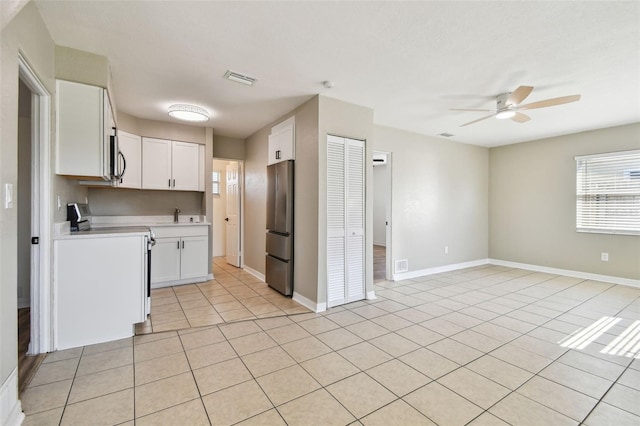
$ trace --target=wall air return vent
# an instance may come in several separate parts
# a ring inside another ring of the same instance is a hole
[[[257,81],[255,78],[228,70],[227,71],[224,75],[224,79],[225,78],[231,81],[232,81],[246,85],[251,86]]]
[[[408,272],[408,260],[406,259],[402,259],[400,260],[396,260],[395,263],[395,273],[399,273]]]

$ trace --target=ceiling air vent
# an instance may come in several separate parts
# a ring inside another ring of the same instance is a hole
[[[225,78],[231,81],[232,81],[246,85],[251,86],[257,81],[255,78],[228,70],[227,71],[224,75],[224,79]]]

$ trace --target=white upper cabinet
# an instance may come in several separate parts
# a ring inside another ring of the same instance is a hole
[[[172,182],[174,190],[193,191],[199,191],[200,187],[199,178],[200,163],[199,158],[199,144],[172,141]]]
[[[268,165],[288,160],[295,160],[295,117],[290,117],[290,118],[273,127],[269,136],[268,151]]]
[[[168,190],[173,189],[171,182],[171,141],[167,140],[142,137],[143,150],[142,161],[142,189],[157,189]]]
[[[56,113],[56,174],[74,176],[88,178],[110,179],[110,158],[109,153],[110,139],[115,125],[108,95],[105,88],[61,80],[57,80]]]
[[[133,188],[140,189],[142,186],[142,146],[141,137],[122,131],[118,131],[118,145],[124,159],[124,161],[121,156],[118,160],[118,167],[120,171],[124,170],[124,174],[117,184],[118,187],[125,188]]]
[[[143,137],[142,142],[142,189],[180,190],[185,191],[200,191],[204,189],[202,183],[204,179],[200,156],[202,151],[198,144],[193,143],[173,141]]]

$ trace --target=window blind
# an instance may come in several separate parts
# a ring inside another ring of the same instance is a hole
[[[576,227],[578,232],[590,232],[620,234],[640,235],[640,150],[620,152],[576,157],[577,166],[576,187],[577,202],[576,209]]]

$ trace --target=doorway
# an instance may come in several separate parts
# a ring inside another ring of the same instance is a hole
[[[242,180],[243,165],[242,161],[222,159],[213,159],[212,166],[212,223],[213,243],[212,256],[221,260],[234,267],[242,267],[242,253],[243,249],[242,238],[243,233],[242,226]]]
[[[18,127],[17,138],[18,158],[16,194],[17,224],[17,252],[18,258],[17,275],[18,356],[19,391],[22,391],[45,356],[37,355],[51,350],[49,308],[50,244],[50,185],[49,181],[50,165],[49,137],[50,133],[50,95],[29,66],[23,56],[19,54],[18,107]]]
[[[374,151],[373,156],[373,257],[374,272],[373,270],[374,281],[390,280],[391,238],[391,166],[390,162],[391,158],[391,154],[386,152]]]

